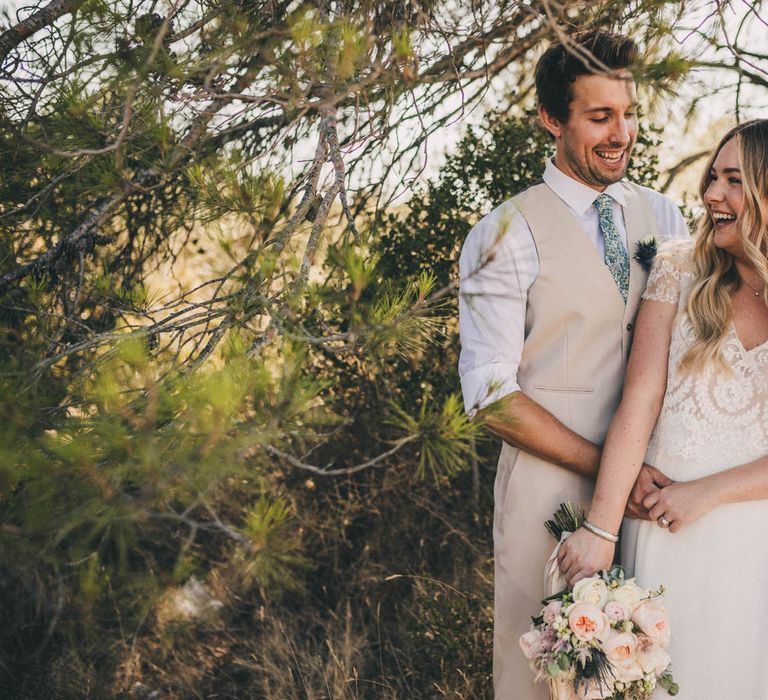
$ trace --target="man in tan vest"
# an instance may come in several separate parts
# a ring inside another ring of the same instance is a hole
[[[479,410],[490,429],[504,440],[494,490],[495,616],[494,647],[494,687],[496,700],[544,700],[549,696],[545,684],[536,685],[518,644],[544,596],[543,567],[555,544],[542,525],[564,500],[589,504],[604,438],[620,396],[635,316],[648,274],[634,258],[637,242],[652,235],[660,242],[689,235],[684,220],[674,203],[654,191],[623,181],[637,133],[636,86],[629,69],[637,63],[637,46],[627,37],[596,30],[549,48],[537,64],[536,79],[540,120],[555,139],[556,155],[546,166],[543,181],[496,208],[475,226],[464,243],[460,263],[460,326],[462,349],[459,367],[466,409],[471,415]],[[645,518],[641,503],[649,491],[669,482],[664,475],[646,465],[635,484],[629,515]]]

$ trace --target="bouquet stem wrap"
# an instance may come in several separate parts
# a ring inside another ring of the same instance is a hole
[[[566,681],[561,678],[558,678],[550,680],[550,700],[572,700],[577,697],[574,692],[571,683]]]
[[[567,588],[567,582],[559,566],[557,558],[562,544],[572,533],[563,531],[557,544],[545,565],[544,580],[545,597],[548,597]]]
[[[545,596],[548,597],[567,588],[567,582],[559,566],[558,555],[562,544],[572,533],[564,530],[545,566],[544,579]],[[574,691],[571,682],[559,677],[549,680],[550,700],[577,700],[579,696]]]

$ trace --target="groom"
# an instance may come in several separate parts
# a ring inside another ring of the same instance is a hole
[[[619,401],[636,312],[648,274],[633,257],[639,240],[655,235],[657,241],[689,235],[678,208],[663,195],[622,180],[637,136],[636,87],[630,69],[637,65],[637,45],[628,37],[595,30],[549,48],[536,65],[536,82],[540,120],[555,140],[556,152],[539,183],[499,206],[472,229],[463,247],[460,262],[460,328],[462,347],[459,367],[466,410],[483,416],[491,430],[504,440],[494,490],[495,605],[494,682],[496,700],[544,700],[549,696],[543,684],[534,687],[532,676],[517,641],[541,606],[544,564],[554,545],[543,525],[562,501],[589,503],[607,428]],[[646,518],[641,502],[651,490],[670,481],[647,465],[637,479],[628,514]]]

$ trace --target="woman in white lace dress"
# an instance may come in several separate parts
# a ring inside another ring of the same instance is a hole
[[[637,324],[622,402],[609,430],[588,522],[598,527],[578,530],[561,548],[560,565],[570,583],[611,565],[614,552],[610,534],[617,533],[632,484],[644,460],[676,481],[645,498],[651,521],[626,521],[621,552],[626,568],[645,586],[664,584],[672,631],[672,669],[683,700],[768,699],[768,655],[765,636],[768,625],[768,120],[755,120],[728,131],[710,159],[700,190],[706,211],[694,241],[660,249],[654,261]]]

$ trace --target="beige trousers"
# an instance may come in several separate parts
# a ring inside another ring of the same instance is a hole
[[[519,637],[529,629],[532,617],[540,612],[544,589],[544,567],[556,543],[543,526],[562,502],[570,501],[587,507],[592,497],[593,482],[504,444],[500,458],[494,489],[494,543],[495,565],[494,638],[493,672],[495,700],[549,700],[549,689],[546,683],[533,684],[533,674],[518,644]]]

